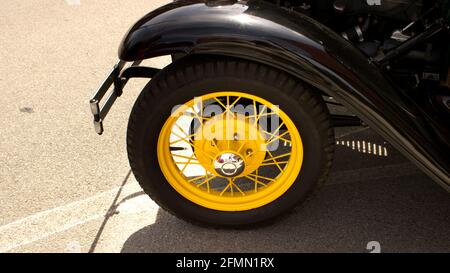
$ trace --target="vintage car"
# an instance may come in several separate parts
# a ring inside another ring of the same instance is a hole
[[[344,126],[368,126],[379,134],[445,189],[450,190],[450,42],[449,37],[450,1],[446,0],[200,0],[179,0],[150,12],[131,27],[120,45],[117,65],[90,101],[96,132],[102,134],[105,117],[129,79],[139,77],[151,79],[142,91],[133,108],[128,122],[127,147],[131,169],[145,192],[163,208],[183,219],[198,224],[217,227],[253,227],[268,223],[310,198],[326,182],[332,162],[335,143],[334,128]],[[142,60],[171,54],[173,62],[163,69],[141,66]],[[342,105],[351,114],[345,115],[333,113],[329,105]]]

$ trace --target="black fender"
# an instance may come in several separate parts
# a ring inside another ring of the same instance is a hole
[[[450,136],[448,126],[433,119],[410,98],[405,91],[400,89],[382,73],[379,67],[370,60],[351,44],[331,30],[309,17],[277,7],[263,1],[254,0],[246,1],[222,0],[209,1],[195,0],[181,0],[164,6],[146,15],[131,28],[124,38],[119,49],[119,58],[124,61],[136,61],[158,56],[178,53],[191,54],[213,54],[248,59],[276,67],[289,73],[333,97],[354,113],[430,176],[445,188],[450,191],[449,165]]]

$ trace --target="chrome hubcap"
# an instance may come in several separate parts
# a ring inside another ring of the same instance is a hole
[[[214,161],[214,168],[217,173],[223,176],[228,177],[234,177],[238,176],[243,173],[243,172],[245,168],[245,163],[243,159],[237,154],[229,152],[219,155]]]

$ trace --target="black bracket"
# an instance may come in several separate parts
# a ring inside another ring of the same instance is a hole
[[[126,62],[124,61],[119,61],[114,67],[103,83],[90,100],[90,106],[94,119],[94,127],[96,132],[100,135],[104,132],[103,122],[117,98],[122,95],[124,86],[126,85],[129,79],[134,77],[147,78],[153,78],[160,70],[160,69],[148,67],[143,67],[139,66],[142,61],[135,61],[128,68],[124,69]],[[113,90],[107,98],[104,104],[100,107],[101,100],[104,98],[111,86],[114,86]]]

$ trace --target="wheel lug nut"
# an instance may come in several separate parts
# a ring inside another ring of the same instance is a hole
[[[253,150],[251,149],[247,149],[246,152],[247,156],[253,153]]]
[[[239,140],[239,136],[236,132],[233,137],[234,141],[235,141]]]

